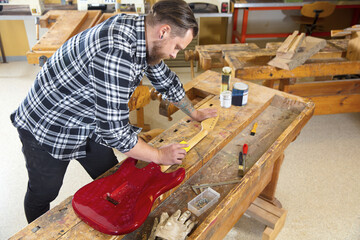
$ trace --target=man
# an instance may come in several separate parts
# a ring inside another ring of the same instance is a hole
[[[66,169],[71,159],[76,159],[94,179],[116,164],[117,160],[111,148],[115,148],[128,156],[145,161],[168,165],[181,163],[186,154],[185,145],[176,143],[157,149],[149,145],[136,136],[142,130],[129,124],[129,115],[128,102],[132,93],[139,84],[144,74],[148,77],[155,89],[196,121],[201,121],[207,118],[216,116],[217,112],[211,109],[195,110],[187,98],[178,77],[164,63],[162,59],[175,58],[178,51],[185,48],[197,34],[198,27],[192,11],[183,0],[164,0],[156,3],[147,17],[141,16],[117,15],[100,24],[77,35],[67,41],[46,63],[38,74],[34,84],[25,99],[11,117],[13,124],[18,130],[23,146],[22,150],[24,154],[29,178],[24,204],[26,217],[29,223],[47,211],[60,190]]]

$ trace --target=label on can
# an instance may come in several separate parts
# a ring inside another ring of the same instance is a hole
[[[220,95],[220,103],[221,107],[226,108],[230,108],[231,106],[232,99],[232,95],[231,91],[223,91]]]
[[[243,106],[247,104],[248,98],[248,85],[244,83],[238,82],[239,83],[234,83],[232,93],[232,104],[236,106]]]
[[[230,84],[231,72],[231,68],[229,67],[223,67],[222,71],[221,80],[221,89],[220,93],[224,91],[226,91],[230,90]]]

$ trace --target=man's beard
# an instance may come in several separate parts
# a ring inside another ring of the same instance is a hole
[[[150,52],[147,48],[146,52],[146,56],[147,62],[150,66],[153,66],[159,63],[164,57],[162,56],[161,49],[161,45],[160,41],[155,41],[153,47]]]

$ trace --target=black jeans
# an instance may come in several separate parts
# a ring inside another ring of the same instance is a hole
[[[50,202],[54,200],[57,196],[63,183],[63,178],[69,163],[69,161],[63,161],[53,158],[49,153],[44,150],[31,133],[25,130],[18,129],[20,139],[23,145],[22,149],[26,162],[26,166],[28,173],[29,180],[24,202],[25,212],[28,224],[49,210],[50,206]],[[76,159],[84,168],[90,176],[94,179],[96,178],[118,163],[115,155],[112,149],[99,144],[90,139],[89,138],[86,148],[86,158]]]

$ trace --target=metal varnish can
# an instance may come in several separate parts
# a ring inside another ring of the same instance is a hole
[[[225,108],[229,108],[231,107],[232,95],[231,91],[223,91],[220,95],[220,103],[221,107]]]
[[[243,106],[247,104],[248,96],[248,85],[244,83],[240,82],[238,82],[233,84],[232,95],[232,104],[236,106]]]

